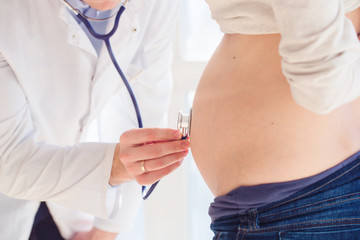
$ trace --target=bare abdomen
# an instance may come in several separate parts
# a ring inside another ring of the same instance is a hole
[[[292,180],[310,176],[316,174],[337,164],[358,150],[360,146],[360,107],[358,102],[346,105],[328,115],[321,115],[315,114],[299,106],[293,101],[288,84],[281,71],[280,58],[278,54],[279,35],[264,35],[260,36],[238,35],[226,35],[222,41],[207,66],[199,83],[193,104],[191,142],[192,152],[197,165],[208,186],[215,196],[222,195],[239,186]]]

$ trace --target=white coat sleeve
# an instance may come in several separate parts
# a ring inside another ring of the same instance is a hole
[[[141,188],[135,180],[131,182],[125,183],[121,185],[119,193],[118,202],[116,210],[117,214],[111,216],[111,220],[102,218],[95,218],[94,223],[95,227],[104,231],[111,232],[115,232],[119,233],[126,232],[132,229],[138,215],[141,206],[143,201],[142,199]]]
[[[31,111],[24,93],[17,81],[16,76],[4,57],[0,53],[0,101],[1,105],[0,112],[0,192],[14,198],[42,201],[46,200],[51,201],[101,217],[107,217],[106,202],[106,197],[115,144],[88,143],[65,147],[51,145],[35,141],[36,131],[32,123]]]
[[[314,112],[323,114],[328,113],[339,106],[355,99],[360,96],[360,45],[354,28],[350,20],[346,18],[342,0],[272,0],[275,17],[281,34],[281,39],[279,50],[282,60],[282,64],[283,72],[289,83],[293,97],[298,104]]]
[[[172,89],[172,75],[171,71],[172,63],[173,42],[180,11],[180,1],[158,0],[156,6],[156,11],[153,12],[150,23],[145,30],[145,35],[143,41],[132,62],[132,66],[141,66],[142,72],[130,83],[138,101],[142,116],[144,127],[165,127],[167,123],[166,117],[170,101]],[[132,228],[133,224],[136,219],[137,213],[142,202],[140,185],[134,183],[128,183],[123,186],[121,194],[121,200],[118,213],[113,220],[95,219],[95,227],[111,232],[122,232],[127,231]],[[126,90],[124,88],[113,100],[110,104],[112,106],[108,111],[112,118],[102,117],[101,132],[103,141],[108,141],[115,140],[117,133],[112,140],[110,134],[123,131],[127,128],[135,128],[137,123],[131,101]],[[110,124],[105,119],[110,120],[114,124]]]

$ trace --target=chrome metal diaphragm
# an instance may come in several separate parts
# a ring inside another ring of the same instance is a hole
[[[180,111],[178,115],[177,129],[182,132],[182,138],[185,139],[190,136],[191,128],[191,121],[192,115],[192,111],[190,108],[190,114],[184,114],[184,113]]]

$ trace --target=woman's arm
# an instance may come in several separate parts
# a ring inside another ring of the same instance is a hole
[[[301,1],[293,0],[273,0],[273,7],[275,16],[281,35],[281,39],[279,50],[282,57],[282,62],[283,72],[289,83],[294,98],[297,103],[310,110],[315,112],[324,114],[329,112],[343,104],[347,103],[357,98],[360,94],[360,46],[354,26],[350,20],[346,17],[342,0],[316,0],[318,1],[306,0]]]

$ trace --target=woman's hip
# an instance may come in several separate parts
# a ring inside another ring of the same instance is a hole
[[[215,234],[214,239],[224,240],[231,239],[328,239],[360,239],[360,158],[358,158],[330,175],[308,186],[284,199],[261,207],[249,209],[242,213],[230,216],[223,217],[214,221],[211,227]]]

